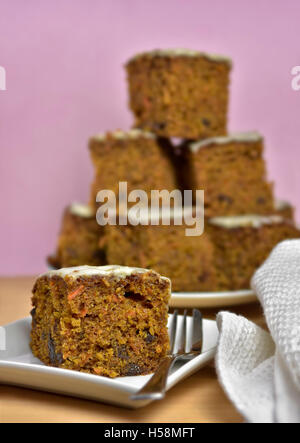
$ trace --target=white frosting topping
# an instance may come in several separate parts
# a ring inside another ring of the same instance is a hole
[[[235,142],[238,143],[252,143],[257,142],[263,139],[262,135],[257,132],[253,131],[254,132],[237,133],[233,133],[227,136],[215,137],[210,138],[189,144],[189,149],[195,153],[202,148],[214,144],[221,145]]]
[[[128,131],[117,130],[113,132],[107,133],[99,133],[92,137],[94,139],[102,141],[106,140],[109,136],[118,139],[122,140],[123,139],[135,139],[142,138],[155,139],[156,135],[150,132],[141,130],[136,128],[137,129],[132,129]]]
[[[289,202],[281,200],[276,200],[275,203],[275,209],[278,210],[282,210],[287,209],[292,207],[292,206]]]
[[[90,218],[94,216],[94,214],[90,206],[83,204],[75,202],[69,207],[69,209],[70,213],[77,216],[85,218]]]
[[[141,274],[146,273],[150,271],[149,269],[121,266],[117,265],[95,266],[89,266],[85,265],[76,267],[64,268],[57,270],[51,270],[44,274],[43,274],[38,278],[46,276],[49,277],[58,276],[64,278],[67,276],[76,279],[83,276],[113,276],[119,278],[124,278],[133,274]],[[165,280],[170,281],[167,277],[160,277]]]
[[[278,215],[265,216],[255,215],[250,215],[214,217],[209,219],[210,224],[228,229],[232,229],[242,227],[248,227],[259,228],[265,225],[279,224],[283,222],[283,218]]]
[[[131,58],[128,63],[138,58],[145,56],[156,57],[154,56],[165,57],[175,57],[179,56],[194,57],[204,57],[212,61],[217,62],[225,62],[231,66],[232,62],[231,58],[222,55],[209,53],[193,50],[182,48],[175,48],[173,49],[159,49],[147,52],[140,53]]]

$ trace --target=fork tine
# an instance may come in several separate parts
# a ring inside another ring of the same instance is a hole
[[[192,351],[197,352],[202,352],[203,342],[203,320],[201,312],[197,309],[193,309],[193,325],[192,346]]]
[[[173,314],[173,316],[170,331],[170,353],[171,355],[174,354],[175,345],[177,328],[178,318],[178,310],[175,310]]]
[[[178,352],[183,354],[184,353],[186,352],[186,348],[187,332],[187,316],[188,312],[186,309],[184,312],[184,316],[182,324],[181,332],[180,337],[180,345],[179,350]]]
[[[170,352],[160,363],[155,373],[144,387],[130,398],[133,400],[156,400],[161,399],[165,396],[169,371],[173,364],[178,358],[183,359],[186,357],[191,357],[192,350],[198,353],[193,355],[200,355],[202,348],[202,316],[199,310],[193,310],[193,346],[191,351],[185,353],[187,345],[187,318],[188,310],[184,310],[184,316],[180,332],[180,349],[174,355],[177,328],[178,324],[178,310],[175,310],[171,321],[170,330]]]

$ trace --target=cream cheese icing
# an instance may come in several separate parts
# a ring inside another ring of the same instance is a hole
[[[189,144],[189,149],[194,153],[198,152],[202,148],[214,144],[220,145],[235,142],[241,142],[250,143],[257,142],[263,139],[262,135],[257,132],[253,131],[254,132],[234,133],[227,136],[214,137],[203,140]]]
[[[228,229],[232,229],[242,227],[248,227],[259,228],[265,225],[279,224],[283,222],[283,217],[276,215],[267,216],[253,215],[242,215],[240,216],[234,216],[214,217],[209,219],[210,224]]]
[[[128,131],[117,130],[112,132],[106,133],[99,133],[92,137],[94,139],[103,141],[107,139],[109,136],[118,139],[122,140],[123,139],[136,139],[141,137],[151,139],[155,139],[156,135],[148,131],[144,131],[140,129],[132,129]]]
[[[141,274],[149,272],[149,269],[138,268],[134,267],[129,267],[116,265],[96,266],[89,266],[85,265],[76,267],[64,268],[57,270],[52,270],[39,276],[42,277],[49,277],[58,276],[64,278],[67,276],[76,279],[83,276],[113,276],[121,279],[134,274]],[[170,281],[167,277],[160,277],[165,280]]]
[[[94,214],[90,206],[83,204],[75,202],[69,207],[69,209],[70,213],[77,216],[85,218],[89,218],[93,217]]]
[[[278,210],[282,210],[287,209],[292,207],[292,206],[289,202],[282,200],[276,200],[275,203],[275,209]]]

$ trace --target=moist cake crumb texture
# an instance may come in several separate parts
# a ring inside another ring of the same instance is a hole
[[[210,56],[208,54],[192,51],[173,50],[145,53],[131,59],[126,65],[129,87],[129,99],[130,107],[135,117],[135,126],[153,132],[162,137],[176,137],[195,140],[227,134],[227,113],[229,89],[229,79],[231,64],[226,57]]]
[[[134,226],[130,225],[124,226],[112,226],[106,225],[104,232],[102,246],[105,250],[106,258],[109,263],[119,263],[123,265],[140,266],[153,269],[160,273],[169,277],[172,282],[172,287],[174,291],[197,291],[200,289],[207,292],[218,285],[215,265],[214,246],[207,234],[195,237],[185,235],[186,226]]]
[[[265,162],[263,156],[263,137],[256,133],[246,133],[223,137],[218,137],[181,147],[183,160],[182,179],[185,189],[203,189],[205,194],[205,213],[206,217],[227,216],[234,216],[248,214],[269,215],[273,213],[274,209],[273,184],[267,181]]]
[[[173,155],[170,146],[147,132],[143,131],[131,130],[133,131],[109,133],[103,136],[96,136],[90,139],[89,147],[95,172],[95,176],[91,191],[91,204],[96,210],[99,205],[96,201],[97,195],[100,190],[108,190],[113,191],[118,199],[120,182],[127,182],[127,186],[128,194],[137,189],[145,191],[149,199],[151,195],[151,190],[161,190],[165,189],[171,191],[178,188],[177,174],[174,166]]]
[[[85,266],[49,272],[39,277],[33,289],[32,301],[33,305],[32,316],[31,348],[35,356],[48,365],[110,377],[144,375],[154,371],[162,357],[166,355],[169,345],[167,327],[168,305],[171,292],[170,279],[162,277],[154,271],[116,266],[93,267]]]
[[[207,232],[213,243],[215,250],[215,265],[217,272],[218,290],[228,290],[249,289],[252,276],[261,264],[265,261],[272,250],[279,242],[288,239],[300,238],[300,231],[291,220],[286,219],[279,215],[275,215],[267,217],[255,216],[251,216],[226,217],[209,220],[207,224]]]
[[[106,226],[102,239],[102,246],[105,252],[108,263],[118,263],[149,268],[168,276],[172,282],[172,287],[175,292],[198,292],[249,289],[252,275],[277,244],[285,239],[300,238],[300,230],[294,226],[293,221],[277,214],[268,216],[252,215],[248,215],[207,218],[205,222],[205,232],[201,236],[191,237],[185,236],[186,226],[131,226]]]

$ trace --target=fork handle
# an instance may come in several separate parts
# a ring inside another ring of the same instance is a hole
[[[165,395],[168,376],[169,371],[172,365],[177,358],[177,356],[170,355],[165,357],[160,363],[156,371],[147,384],[139,391],[130,398],[133,400],[149,400],[147,399],[155,400],[162,399]]]

